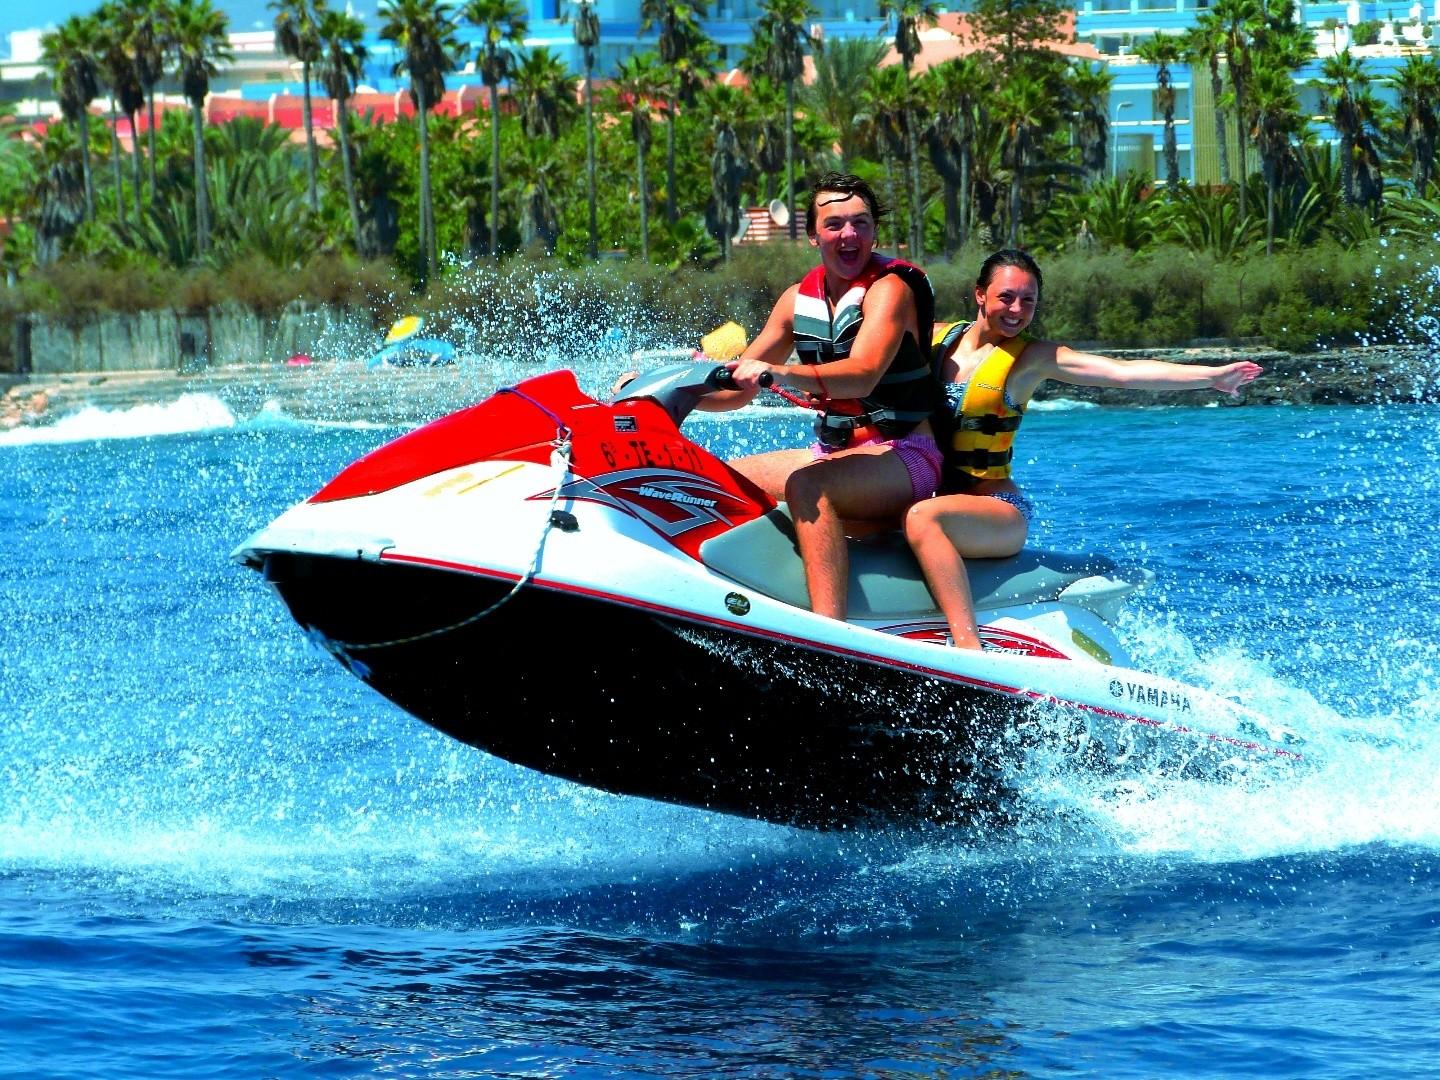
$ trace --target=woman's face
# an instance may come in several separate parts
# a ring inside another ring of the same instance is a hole
[[[1002,266],[996,270],[988,286],[982,290],[977,288],[975,293],[978,306],[978,318],[992,331],[1007,337],[1017,336],[1026,329],[1033,319],[1039,302],[1039,287],[1033,275],[1020,267]]]
[[[815,231],[809,241],[819,249],[822,263],[830,275],[842,281],[849,281],[859,276],[868,264],[875,242],[876,223],[864,198],[860,195],[821,191],[816,195]]]

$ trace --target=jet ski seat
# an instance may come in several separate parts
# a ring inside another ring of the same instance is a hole
[[[783,503],[766,514],[706,541],[700,548],[700,559],[711,569],[755,591],[793,605],[808,609],[809,598],[791,516]],[[939,617],[937,607],[903,535],[897,530],[849,541],[850,574],[847,612],[850,618],[894,618]],[[1029,548],[1008,559],[971,559],[966,561],[977,610],[1054,600],[1067,587],[1084,578],[1130,578],[1112,559],[1098,555],[1077,555]],[[1113,583],[1127,593],[1137,586],[1130,580]]]

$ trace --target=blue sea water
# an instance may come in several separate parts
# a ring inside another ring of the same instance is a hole
[[[1034,542],[1137,559],[1158,575],[1121,625],[1143,665],[1237,697],[1305,734],[1317,764],[1257,786],[1145,776],[1123,785],[1037,762],[1019,779],[1034,812],[1004,832],[821,835],[605,794],[521,770],[446,739],[378,697],[310,645],[257,575],[227,560],[237,542],[399,429],[299,423],[274,410],[241,417],[205,396],[0,436],[0,1077],[220,1077],[363,1076],[508,1077],[1351,1077],[1439,1075],[1440,1015],[1440,412],[1422,407],[1225,409],[1194,396],[1163,410],[1036,406],[1019,441],[1018,475],[1040,507]],[[694,419],[696,437],[724,455],[797,443],[805,424],[787,409]],[[554,640],[515,644],[564,655],[583,646],[583,628],[557,627]],[[504,678],[502,657],[471,677]]]

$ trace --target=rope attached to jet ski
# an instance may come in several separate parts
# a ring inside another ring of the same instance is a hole
[[[375,642],[361,643],[341,642],[319,637],[320,645],[343,662],[348,663],[347,652],[393,647],[426,640],[456,631],[488,617],[510,601],[538,572],[540,560],[548,534],[565,515],[557,513],[556,508],[569,473],[572,455],[572,433],[568,426],[548,408],[512,387],[503,387],[497,392],[511,392],[537,407],[557,423],[556,438],[552,441],[551,466],[555,471],[554,484],[545,521],[529,566],[508,592],[483,610],[455,623],[404,637]]]

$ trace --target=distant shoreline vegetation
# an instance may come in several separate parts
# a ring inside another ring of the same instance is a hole
[[[807,244],[740,245],[727,264],[667,266],[624,258],[574,266],[554,257],[521,255],[449,267],[419,291],[387,260],[360,260],[344,255],[319,256],[292,270],[282,270],[258,254],[236,260],[223,269],[165,267],[147,259],[73,258],[37,269],[0,293],[0,371],[14,371],[12,338],[17,317],[25,315],[76,326],[107,315],[166,309],[197,316],[229,306],[271,316],[295,305],[326,305],[367,313],[377,329],[405,314],[425,315],[429,333],[532,340],[563,348],[567,341],[582,349],[612,328],[694,336],[731,318],[755,334],[779,293],[815,262]],[[1120,251],[1042,255],[1045,288],[1038,333],[1065,342],[1103,342],[1116,348],[1175,347],[1193,343],[1259,342],[1290,353],[1358,345],[1436,343],[1439,276],[1431,246],[1380,241],[1347,249],[1332,244],[1240,260],[1220,259],[1170,246],[1141,254]],[[974,274],[986,251],[975,246],[952,260],[937,258],[926,262],[938,296],[938,319],[968,318]]]
[[[1440,60],[1428,53],[1381,77],[1348,48],[1322,58],[1318,104],[1302,106],[1295,74],[1314,59],[1318,37],[1285,6],[1197,14],[1194,32],[1138,43],[1137,54],[1155,69],[1162,137],[1153,175],[1119,171],[1109,111],[1114,71],[1057,51],[1068,7],[1059,0],[974,0],[965,16],[980,51],[922,66],[920,33],[941,18],[936,5],[883,2],[894,36],[814,39],[809,0],[760,0],[753,42],[724,63],[691,4],[646,0],[639,29],[656,47],[598,67],[605,31],[591,2],[563,5],[585,63],[578,79],[551,49],[526,46],[527,9],[512,0],[381,0],[379,37],[396,45],[410,113],[388,123],[363,108],[357,88],[367,48],[363,24],[324,0],[273,0],[277,44],[301,67],[304,142],[252,116],[207,123],[210,78],[233,61],[226,17],[208,0],[116,0],[65,20],[41,42],[62,119],[39,130],[0,110],[0,262],[11,285],[0,292],[0,352],[28,325],[21,314],[79,324],[101,312],[279,310],[298,301],[369,311],[376,324],[416,311],[499,339],[530,320],[563,327],[560,344],[623,327],[692,333],[731,317],[754,333],[775,295],[813,262],[803,232],[803,192],[829,170],[866,177],[893,211],[881,222],[880,249],[903,252],[933,273],[944,318],[968,316],[973,270],[994,247],[1023,247],[1039,256],[1047,278],[1040,332],[1059,340],[1145,348],[1205,341],[1260,341],[1285,351],[1432,340],[1440,187],[1433,178],[1440,127]],[[1193,185],[1180,176],[1174,66],[1210,72],[1216,167]],[[486,91],[470,109],[444,108],[446,79],[471,64]],[[1397,104],[1378,107],[1382,82]]]

